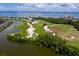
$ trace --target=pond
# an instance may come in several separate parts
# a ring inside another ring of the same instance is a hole
[[[29,44],[23,44],[13,43],[7,40],[7,35],[11,33],[14,33],[15,31],[15,33],[19,31],[20,30],[15,29],[14,27],[19,25],[22,24],[18,21],[14,21],[14,23],[6,29],[4,31],[0,32],[0,55],[9,55],[10,57],[10,55],[14,56],[18,55],[29,56],[34,56],[41,55],[39,56],[46,55],[55,55],[47,48],[37,47],[37,46]]]

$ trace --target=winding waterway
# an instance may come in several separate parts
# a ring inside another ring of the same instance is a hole
[[[49,49],[35,46],[36,45],[27,44],[23,44],[13,43],[7,40],[7,35],[11,33],[12,33],[20,31],[16,29],[13,27],[20,25],[21,23],[17,21],[14,21],[14,23],[6,29],[4,31],[0,32],[0,55],[24,55],[28,56],[31,55],[29,56],[38,55],[54,55]]]

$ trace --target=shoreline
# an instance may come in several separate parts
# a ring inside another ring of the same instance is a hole
[[[0,16],[0,18],[6,19],[7,18],[11,18],[9,19],[14,18],[39,18],[37,17],[46,18],[64,18],[66,16],[73,16],[74,18],[79,19],[79,17],[78,16],[70,15],[67,14],[63,16]]]
[[[0,32],[1,32],[10,26],[13,22],[12,21],[8,21],[6,22],[5,22],[1,24],[0,25]]]

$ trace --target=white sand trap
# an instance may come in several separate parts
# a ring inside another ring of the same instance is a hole
[[[34,21],[34,22],[31,23],[34,24],[38,23],[38,21]]]
[[[50,30],[49,31],[48,26],[44,26],[44,30],[47,32],[51,31]]]
[[[69,38],[73,39],[76,37],[72,36]]]
[[[29,23],[28,22],[29,28],[28,27],[27,31],[29,35],[28,34],[27,38],[32,38],[34,34],[34,30],[35,30],[31,24]]]
[[[44,25],[44,30],[47,32],[53,33],[53,36],[56,36],[55,32],[54,34],[53,31],[50,30],[47,25],[45,27]]]

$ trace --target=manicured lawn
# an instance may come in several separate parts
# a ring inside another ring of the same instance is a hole
[[[79,40],[72,40],[67,42],[68,44],[69,45],[73,48],[78,52],[79,52]]]
[[[69,41],[69,43],[67,44],[69,44],[78,48],[79,48],[79,40],[71,40],[73,41]]]
[[[50,27],[48,28],[52,29],[56,34],[57,32],[57,35],[61,36],[63,38],[68,40],[68,42],[67,43],[74,48],[79,51],[79,31],[76,30],[72,25],[62,24],[53,24],[48,26]],[[74,39],[69,38],[72,36],[74,36]]]
[[[35,31],[38,35],[45,34],[44,26],[42,25],[44,25],[44,21],[42,20],[38,20],[38,23],[37,23],[33,25],[36,30]]]
[[[74,32],[77,33],[78,32],[72,25],[62,24],[54,24],[49,26],[51,29],[51,27],[56,28],[61,30],[65,33],[70,33]]]
[[[79,31],[76,30],[78,29],[75,29],[72,25],[62,24],[51,24],[53,25],[49,25],[49,28],[56,33],[65,39],[71,40],[71,38],[69,37],[74,36],[74,39],[79,39]]]

